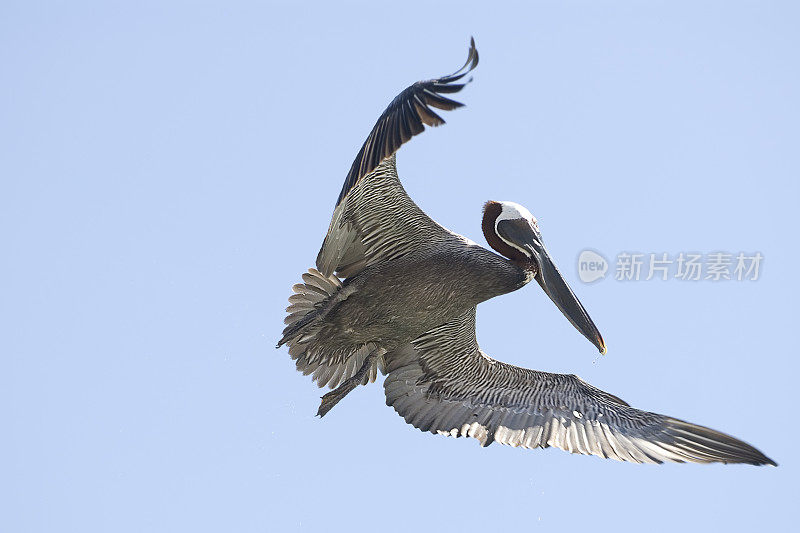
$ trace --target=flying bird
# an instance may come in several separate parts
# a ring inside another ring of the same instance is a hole
[[[415,83],[401,92],[383,112],[358,153],[346,177],[315,265],[293,289],[280,347],[285,344],[299,371],[334,390],[324,395],[317,415],[323,416],[358,385],[375,381],[379,370],[385,377],[386,402],[412,426],[441,435],[474,437],[485,447],[493,442],[528,448],[557,447],[571,452],[640,463],[683,462],[777,464],[749,444],[712,429],[638,409],[574,376],[518,368],[491,358],[479,348],[475,331],[476,306],[483,301],[519,289],[534,279],[571,324],[603,354],[606,349],[600,332],[557,268],[544,245],[538,222],[525,207],[513,202],[488,201],[483,208],[482,231],[493,252],[437,224],[416,205],[402,187],[396,169],[396,151],[427,126],[439,126],[445,122],[433,109],[451,111],[463,105],[444,95],[460,92],[469,80],[463,78],[478,65],[478,53],[472,39],[466,63],[452,75]]]

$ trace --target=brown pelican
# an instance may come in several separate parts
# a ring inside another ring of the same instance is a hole
[[[536,219],[524,207],[512,202],[489,202],[484,206],[482,229],[487,241],[500,256],[436,224],[409,198],[396,173],[395,154],[400,146],[427,127],[445,123],[431,108],[451,110],[463,105],[442,95],[460,91],[466,83],[457,83],[479,63],[473,40],[465,66],[449,76],[413,84],[398,95],[383,112],[361,148],[348,173],[314,269],[303,275],[304,283],[295,285],[279,347],[285,343],[299,370],[335,390],[324,395],[318,413],[321,417],[358,385],[374,381],[378,370],[385,374],[386,401],[411,425],[436,434],[476,437],[484,447],[494,441],[527,448],[554,446],[572,452],[636,462],[707,462],[776,464],[755,448],[724,433],[669,417],[640,410],[572,375],[562,375],[524,369],[496,361],[480,350],[475,335],[476,304],[518,289],[534,279],[573,325],[604,354],[605,346],[600,333],[546,251]]]

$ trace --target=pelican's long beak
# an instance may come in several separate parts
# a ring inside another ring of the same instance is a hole
[[[536,266],[536,273],[535,278],[544,291],[576,329],[598,348],[601,354],[605,354],[606,347],[601,335],[585,309],[573,292],[552,260],[543,244],[541,235],[536,226],[526,220],[520,219],[502,221],[498,223],[497,228],[499,235],[509,244],[519,249],[524,249],[526,254]]]
[[[573,292],[552,260],[543,245],[536,252],[539,267],[535,278],[544,291],[576,329],[598,348],[601,354],[606,354],[606,347],[602,336],[585,309]]]

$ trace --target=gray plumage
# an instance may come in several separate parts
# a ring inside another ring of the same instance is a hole
[[[717,431],[666,416],[635,409],[619,398],[594,387],[576,376],[534,371],[496,361],[480,350],[475,335],[475,308],[452,321],[431,330],[394,353],[387,368],[388,374],[384,384],[387,401],[407,422],[423,431],[458,437],[465,436],[477,438],[484,447],[494,441],[503,444],[528,448],[556,447],[570,452],[639,463],[686,462],[713,462],[763,464],[776,464],[750,445]]]
[[[424,431],[447,435],[475,437],[484,446],[493,442],[529,448],[554,446],[573,452],[635,462],[687,461],[776,464],[756,449],[723,433],[668,417],[639,410],[573,376],[524,369],[493,360],[479,349],[475,335],[475,308],[480,302],[519,289],[534,278],[571,323],[604,353],[603,338],[545,250],[537,222],[525,208],[511,202],[490,202],[485,205],[482,227],[488,242],[501,256],[437,224],[413,202],[402,187],[396,169],[395,151],[415,134],[445,122],[429,108],[451,110],[463,105],[440,95],[461,91],[465,84],[455,84],[479,63],[473,40],[465,66],[452,75],[411,85],[393,100],[376,123],[348,173],[315,265],[293,289],[280,346],[286,343],[299,371],[334,390],[324,396],[318,414],[323,416],[356,386],[374,381],[379,371],[388,374],[384,384],[387,401],[407,422]]]

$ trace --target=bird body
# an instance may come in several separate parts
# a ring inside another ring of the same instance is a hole
[[[706,462],[777,464],[755,448],[724,433],[667,416],[640,410],[574,376],[523,369],[491,358],[479,348],[475,331],[476,306],[483,301],[519,289],[534,279],[576,329],[605,354],[605,344],[595,324],[568,285],[545,248],[537,221],[528,210],[515,202],[486,202],[481,227],[486,240],[498,254],[440,226],[423,212],[405,193],[396,171],[396,149],[426,128],[445,123],[431,108],[451,110],[463,105],[441,95],[460,91],[466,85],[458,82],[478,64],[478,54],[472,41],[466,64],[452,75],[413,84],[398,95],[379,118],[356,157],[344,183],[315,265],[293,289],[280,345],[287,344],[298,369],[332,391],[323,396],[318,415],[323,416],[358,385],[374,381],[379,371],[387,374],[384,384],[388,404],[410,424],[424,431],[446,435],[474,437],[484,446],[494,442],[529,448],[558,447],[571,452],[633,462]]]
[[[305,285],[295,286],[301,295],[288,310],[287,327],[279,344],[289,343],[291,355],[296,357],[299,369],[312,373],[321,386],[328,384],[333,387],[353,374],[359,367],[327,379],[326,368],[332,372],[365,346],[380,353],[374,365],[382,364],[382,356],[413,340],[437,325],[441,325],[489,299],[518,289],[533,279],[531,269],[505,258],[437,225],[437,230],[415,248],[392,260],[377,262],[364,268],[340,284],[335,276],[327,276],[332,292],[311,308],[300,303]],[[310,280],[326,277],[315,269],[305,275]],[[378,173],[390,165],[380,165]]]

